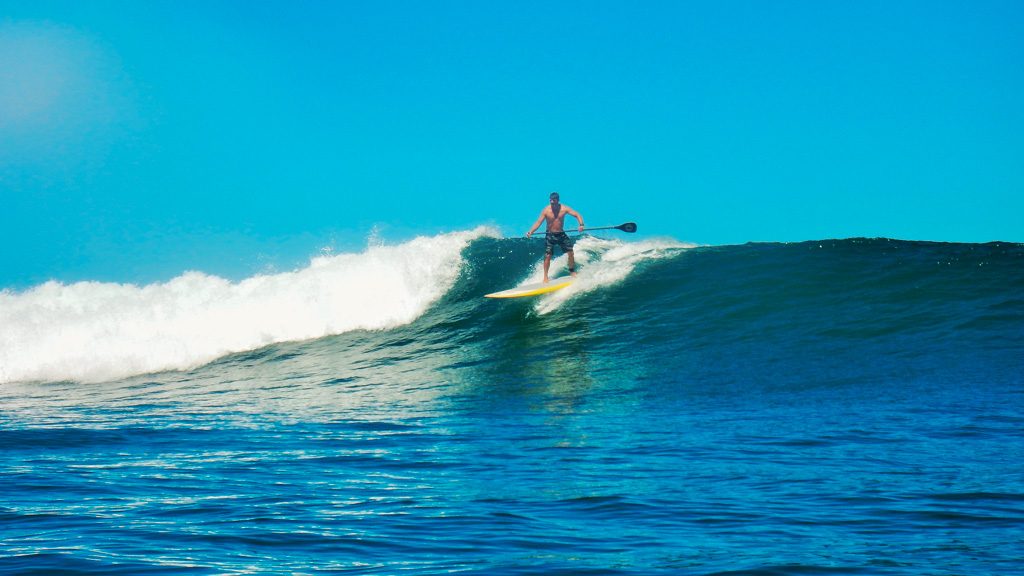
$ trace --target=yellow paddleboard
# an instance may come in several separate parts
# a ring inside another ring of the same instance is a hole
[[[485,295],[488,298],[514,298],[534,296],[552,292],[567,287],[575,280],[572,276],[553,279],[546,283],[541,282],[526,284],[510,289]]]

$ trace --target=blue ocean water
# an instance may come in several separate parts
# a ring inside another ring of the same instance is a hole
[[[581,239],[576,246],[581,278],[569,289],[531,300],[491,301],[481,295],[539,277],[540,244],[477,230],[318,258],[308,268],[232,282],[193,272],[154,286],[53,283],[0,296],[0,572],[16,574],[464,573],[469,574],[787,574],[1024,575],[1024,245],[1000,243],[963,245],[874,239],[700,247],[664,240]]]

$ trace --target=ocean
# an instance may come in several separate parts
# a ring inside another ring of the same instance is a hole
[[[0,572],[7,574],[360,574],[1024,575],[1024,244],[936,244],[873,238],[700,247],[667,238],[583,237],[577,242],[578,280],[569,288],[537,298],[496,302],[482,295],[541,278],[542,241],[501,238],[493,229],[479,228],[316,257],[299,269],[230,280],[194,271],[151,285],[51,282],[28,289],[0,291]],[[565,274],[565,257],[558,257],[552,271]]]

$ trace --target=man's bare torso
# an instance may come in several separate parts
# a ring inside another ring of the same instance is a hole
[[[557,205],[551,205],[545,208],[543,214],[545,219],[547,232],[564,232],[564,223],[565,217],[571,210],[568,206],[559,204]],[[556,206],[558,210],[556,214],[555,210]]]

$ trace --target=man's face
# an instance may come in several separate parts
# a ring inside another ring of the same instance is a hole
[[[550,203],[554,205],[559,203],[559,197],[557,196],[552,196],[550,199]]]

